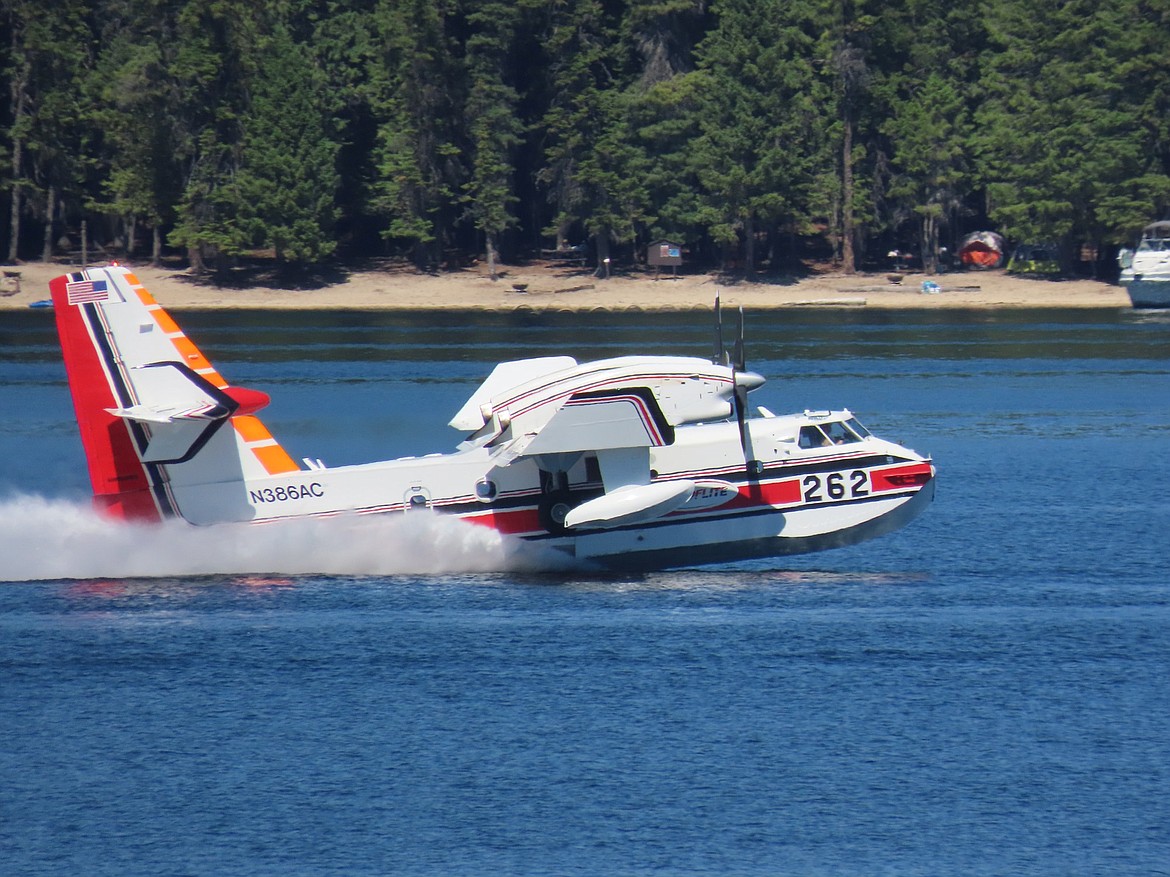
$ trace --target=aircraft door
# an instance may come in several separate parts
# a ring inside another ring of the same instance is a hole
[[[408,512],[422,510],[429,508],[431,503],[431,492],[421,485],[412,485],[404,494],[403,500],[404,506],[404,510]]]

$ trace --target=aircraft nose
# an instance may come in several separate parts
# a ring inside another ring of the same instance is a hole
[[[737,371],[735,374],[735,382],[737,387],[741,387],[750,391],[760,386],[765,382],[765,378],[757,373],[749,371]]]

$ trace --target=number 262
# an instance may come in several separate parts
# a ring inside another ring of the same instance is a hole
[[[847,497],[852,498],[869,496],[868,477],[867,472],[863,470],[855,470],[847,474],[838,472],[825,475],[808,475],[803,479],[804,501],[810,503],[823,502],[827,500],[840,500]]]

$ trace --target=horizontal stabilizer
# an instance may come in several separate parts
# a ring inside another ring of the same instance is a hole
[[[233,393],[238,394],[252,407],[260,407],[269,398],[264,394],[239,388],[218,388],[182,362],[175,361],[157,361],[130,368],[127,372],[129,383],[139,401],[136,405],[105,409],[109,414],[150,427],[144,435],[145,444],[140,451],[143,463],[173,463],[184,462],[194,456],[227,419],[237,413],[241,405]]]
[[[199,421],[204,422],[224,419],[228,412],[221,406],[215,405],[181,409],[171,407],[165,408],[137,405],[129,408],[120,408],[104,409],[110,413],[121,418],[143,423],[166,424],[184,421]]]
[[[606,528],[641,523],[666,515],[682,506],[692,495],[695,485],[693,481],[681,480],[641,485],[628,485],[609,492],[602,496],[584,503],[571,510],[565,517],[564,524],[567,528],[597,527]]]

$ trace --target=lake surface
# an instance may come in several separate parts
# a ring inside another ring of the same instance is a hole
[[[874,432],[933,455],[939,470],[936,503],[902,532],[829,553],[629,577],[508,569],[496,543],[461,526],[388,520],[360,533],[322,523],[283,537],[181,528],[145,530],[96,522],[49,313],[0,313],[0,786],[0,873],[19,875],[659,875],[1147,875],[1170,872],[1170,469],[1170,313],[1103,312],[793,312],[748,314],[748,365],[769,379],[751,398],[777,412],[847,406]],[[320,457],[331,465],[451,449],[461,437],[444,425],[498,359],[569,352],[583,359],[648,351],[708,355],[712,332],[697,315],[189,313],[179,320],[230,381],[272,392],[264,420],[295,457]]]

